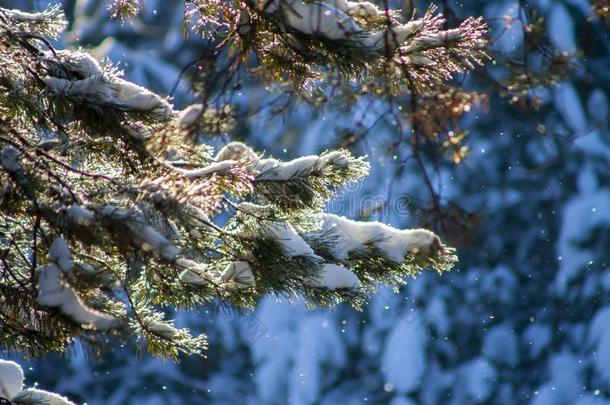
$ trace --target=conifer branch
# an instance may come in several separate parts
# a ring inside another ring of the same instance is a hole
[[[345,150],[330,151],[285,162],[255,152],[243,143],[229,143],[217,153],[193,136],[194,130],[213,133],[231,128],[231,106],[211,110],[199,103],[177,112],[167,99],[129,81],[108,61],[100,62],[83,51],[54,49],[49,41],[65,24],[55,8],[35,15],[0,9],[0,289],[0,345],[34,355],[65,351],[76,337],[100,351],[107,337],[143,339],[150,353],[178,360],[179,354],[202,354],[207,347],[206,335],[194,336],[165,319],[165,308],[196,308],[206,304],[231,305],[239,309],[252,309],[265,294],[304,298],[309,306],[331,306],[345,301],[360,309],[378,283],[396,286],[425,267],[448,271],[457,259],[452,249],[444,247],[437,236],[425,230],[398,230],[379,223],[362,223],[320,212],[324,204],[339,189],[368,175],[369,163]],[[429,15],[419,22],[401,27],[403,38],[392,47],[411,55],[442,56],[430,53],[447,46],[473,47],[482,35],[482,25],[470,22],[456,31],[440,31],[440,19]],[[287,14],[290,1],[273,2],[276,12],[251,5],[239,10],[267,24],[287,24],[285,35],[320,35]],[[371,19],[375,25],[388,14],[369,3],[341,2],[337,9],[346,25]],[[328,41],[348,40],[376,62],[384,58],[370,41],[373,30],[354,28],[354,38],[335,37],[338,31],[322,31]],[[476,59],[467,51],[454,50],[445,69],[457,71]],[[199,12],[211,12],[214,2],[199,7]],[[215,218],[221,214],[231,218],[224,225]],[[224,23],[208,19],[206,23],[220,26]]]

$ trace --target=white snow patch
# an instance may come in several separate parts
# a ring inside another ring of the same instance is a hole
[[[188,259],[183,258],[179,258],[176,262],[178,266],[185,269],[180,273],[179,278],[183,283],[191,284],[196,285],[207,285],[208,282],[204,275],[206,269],[205,265],[198,263]]]
[[[37,268],[36,272],[38,279],[37,284],[38,296],[37,300],[40,305],[54,307],[58,307],[62,313],[71,318],[77,323],[91,326],[96,329],[108,329],[114,327],[118,324],[119,319],[103,314],[88,307],[83,303],[75,292],[68,286],[62,283],[61,278],[60,269],[54,264],[48,264]]]
[[[15,148],[11,146],[5,146],[0,152],[0,164],[4,169],[10,173],[16,173],[22,169],[19,159],[21,156],[21,152]]]
[[[62,237],[57,237],[52,243],[49,249],[48,256],[49,260],[56,263],[63,271],[67,272],[71,270],[73,265],[69,248],[66,242]]]
[[[191,284],[196,285],[206,285],[209,283],[205,279],[197,270],[193,269],[185,269],[180,273],[179,278],[183,283]]]
[[[203,104],[194,104],[189,106],[180,112],[178,118],[178,126],[183,129],[189,128],[200,118],[203,111]]]
[[[13,398],[13,402],[17,403],[34,404],[57,405],[77,405],[64,397],[57,394],[42,390],[33,388],[29,388],[20,392],[17,396]]]
[[[286,3],[294,12],[287,10],[283,13],[285,22],[288,26],[305,34],[322,36],[328,39],[335,40],[341,40],[362,32],[362,30],[351,17],[344,12],[333,6],[322,2],[310,3],[306,3],[301,0],[287,0]],[[277,3],[281,3],[276,0]]]
[[[284,181],[299,176],[306,175],[313,170],[320,171],[324,174],[329,172],[333,168],[348,168],[349,162],[345,154],[337,151],[335,151],[321,156],[317,155],[304,156],[290,161],[284,162],[277,160],[273,158],[261,159],[255,162],[255,168],[259,173],[256,180],[277,181]]]
[[[331,174],[333,170],[341,168],[348,168],[350,164],[349,156],[345,152],[335,151],[319,155],[313,155],[305,156],[289,161],[284,162],[274,158],[269,158],[261,159],[251,148],[244,144],[239,142],[233,142],[228,144],[220,150],[215,159],[219,164],[225,162],[233,162],[237,160],[245,161],[250,163],[249,171],[256,173],[256,179],[259,181],[286,181],[298,177],[304,177],[309,175],[313,171],[318,173],[323,176]]]
[[[214,159],[218,162],[228,160],[244,160],[254,162],[258,161],[258,157],[251,148],[243,143],[239,142],[231,142],[224,146],[218,153]]]
[[[284,223],[270,221],[263,225],[265,230],[264,232],[281,243],[285,251],[290,257],[303,256],[315,258],[318,258],[311,247],[307,243],[297,232],[293,226],[289,223]]]
[[[85,78],[78,80],[70,80],[59,77],[49,76],[42,78],[51,92],[58,94],[80,98],[101,105],[107,105],[121,110],[132,111],[155,111],[163,119],[167,119],[173,112],[171,105],[161,97],[138,85],[116,76],[104,73],[99,63],[90,55],[84,52],[67,50],[55,52],[61,61],[72,70]],[[56,56],[49,53],[47,57],[52,61]]]
[[[26,12],[16,9],[3,9],[2,11],[7,14],[9,18],[19,21],[26,22],[38,22],[42,21],[46,16],[42,13],[30,13]]]
[[[327,39],[338,41],[348,41],[366,50],[374,52],[382,51],[387,47],[394,49],[404,42],[407,38],[422,26],[421,20],[415,20],[403,25],[398,25],[386,30],[374,31],[367,31],[362,29],[350,15],[370,16],[382,13],[386,10],[379,10],[374,4],[367,2],[332,1],[306,2],[301,0],[267,1],[259,0],[258,2],[266,13],[275,13],[278,9],[282,9],[283,22],[291,28],[305,34],[323,37]],[[437,38],[431,36],[427,38],[433,41]]]
[[[216,163],[212,163],[205,167],[200,169],[186,170],[178,168],[173,168],[177,171],[192,179],[210,176],[213,174],[221,174],[221,175],[230,173],[231,169],[238,163],[233,160],[224,160]]]
[[[129,224],[130,229],[134,234],[136,238],[136,242],[141,246],[142,250],[149,252],[153,252],[157,254],[162,258],[168,261],[172,261],[176,259],[176,257],[179,252],[178,248],[173,245],[159,232],[149,225]]]
[[[310,284],[310,286],[324,288],[332,290],[341,289],[356,289],[360,287],[360,282],[357,276],[352,272],[343,266],[332,264],[325,264],[321,270],[321,274],[314,280]]]
[[[366,16],[373,16],[378,15],[386,10],[381,10],[375,5],[367,1],[357,1],[335,0],[334,5],[340,10],[351,15]]]
[[[178,330],[170,324],[154,320],[146,326],[150,329],[150,330],[159,335],[167,339],[173,339],[178,332]]]
[[[14,362],[0,359],[0,397],[10,400],[16,396],[23,388],[24,377],[22,369],[20,365]]]
[[[67,209],[68,214],[71,218],[75,222],[80,225],[87,225],[91,223],[95,219],[93,212],[77,204],[73,204]]]
[[[441,244],[439,238],[433,233],[424,229],[406,230],[400,230],[376,221],[370,222],[357,222],[344,217],[326,213],[319,216],[322,220],[322,231],[327,232],[331,231],[337,238],[332,251],[335,258],[341,260],[346,258],[350,253],[364,248],[366,244],[371,244],[383,252],[385,257],[397,263],[403,262],[406,254],[416,254],[420,252],[433,253],[440,250]]]
[[[261,223],[259,228],[255,232],[259,237],[270,238],[275,240],[280,243],[286,255],[290,258],[300,256],[304,256],[317,259],[320,259],[309,245],[290,223],[271,219],[268,220],[264,219],[271,215],[274,209],[269,206],[261,206],[249,203],[241,203],[238,207],[238,215],[254,215],[258,217]]]
[[[250,266],[248,262],[238,261],[228,264],[223,273],[221,279],[225,282],[237,288],[250,288],[254,286],[255,282],[254,275]]]

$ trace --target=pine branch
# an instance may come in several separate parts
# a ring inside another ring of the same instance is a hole
[[[268,294],[303,298],[309,306],[331,306],[344,301],[360,309],[378,282],[396,286],[425,267],[447,271],[457,261],[452,249],[444,247],[437,236],[425,230],[397,230],[378,223],[361,223],[321,212],[323,204],[340,188],[367,175],[370,164],[342,149],[283,162],[257,153],[243,143],[229,143],[213,157],[212,150],[192,133],[228,129],[232,108],[211,109],[197,104],[176,112],[167,99],[123,78],[110,61],[99,62],[83,51],[54,49],[44,37],[61,24],[57,10],[25,15],[0,8],[0,262],[0,345],[34,355],[65,351],[76,337],[100,351],[109,338],[144,340],[149,352],[178,361],[180,355],[202,355],[207,346],[205,335],[194,337],[165,318],[166,308],[193,308],[213,304],[251,310],[259,299]],[[410,55],[421,54],[440,47],[477,40],[480,31],[465,29],[419,40],[411,24]],[[381,12],[370,3],[341,2],[342,18],[379,20]],[[453,67],[470,54],[453,52]],[[441,20],[428,16],[421,25],[435,26]],[[258,18],[277,18],[265,10],[256,10]],[[357,41],[370,40],[370,31],[364,31]],[[231,218],[223,225],[216,219],[220,214]],[[377,51],[365,50],[369,57],[382,58]],[[39,394],[29,390],[22,398]]]

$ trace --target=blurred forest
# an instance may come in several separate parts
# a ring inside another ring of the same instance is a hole
[[[178,326],[207,332],[210,345],[207,358],[183,357],[180,364],[168,363],[124,348],[94,362],[77,344],[69,356],[22,362],[28,381],[88,404],[240,403],[351,404],[371,403],[410,404],[610,404],[610,127],[608,98],[610,94],[610,14],[607,0],[458,1],[447,0],[436,3],[453,27],[470,16],[483,16],[490,27],[490,60],[467,75],[457,75],[445,91],[403,106],[416,116],[412,126],[403,126],[395,114],[403,107],[400,99],[394,107],[375,97],[348,97],[332,88],[288,95],[255,80],[238,81],[227,100],[236,106],[235,131],[210,135],[211,144],[240,139],[283,160],[345,146],[356,155],[368,155],[372,174],[360,185],[344,192],[328,204],[329,211],[361,219],[377,219],[397,227],[431,227],[459,249],[459,267],[446,274],[425,273],[405,285],[398,296],[383,288],[360,313],[345,305],[332,310],[308,311],[303,304],[265,299],[253,313],[207,310],[175,313]],[[172,95],[174,104],[181,108],[195,102],[188,80],[202,73],[195,66],[213,66],[222,78],[222,61],[211,58],[210,43],[196,35],[182,36],[183,1],[142,0],[142,12],[131,21],[111,20],[109,3],[101,0],[63,0],[69,26],[61,47],[82,47],[121,64],[127,78],[161,94]],[[0,6],[42,11],[50,2],[33,0],[0,0]],[[426,10],[429,2],[387,2],[395,8]],[[433,120],[417,120],[419,114]]]

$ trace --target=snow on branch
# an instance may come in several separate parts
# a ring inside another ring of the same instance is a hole
[[[25,32],[49,37],[57,39],[68,25],[61,7],[58,3],[50,6],[44,11],[36,13],[30,13],[15,9],[8,9],[0,8],[0,27],[4,19],[8,19]]]
[[[428,254],[432,255],[441,252],[442,246],[439,237],[430,231],[423,229],[400,230],[376,221],[370,222],[362,222],[354,221],[338,215],[325,213],[320,215],[322,222],[321,232],[328,232],[335,236],[336,240],[331,249],[332,256],[338,260],[348,259],[349,254],[363,250],[368,245],[373,245],[388,259],[398,263],[404,262],[406,255]]]
[[[485,30],[481,20],[466,20],[458,29],[442,31],[442,25],[445,21],[441,15],[433,15],[438,10],[432,5],[424,17],[401,24],[391,17],[395,10],[383,10],[368,2],[353,2],[342,0],[318,0],[314,1],[292,0],[257,0],[257,8],[267,15],[277,19],[288,29],[307,35],[321,37],[328,40],[344,42],[368,52],[376,53],[385,52],[393,53],[397,48],[405,45],[410,48],[441,46],[460,41],[474,41],[462,44],[463,47],[484,45],[476,41],[481,40]],[[384,29],[365,29],[356,22],[354,16],[366,17],[377,16],[390,18]],[[473,26],[481,27],[479,29],[469,29]]]
[[[40,266],[36,269],[38,294],[37,301],[40,305],[58,308],[62,313],[81,325],[91,327],[98,330],[105,330],[117,327],[120,322],[118,319],[101,313],[85,305],[80,298],[72,288],[63,282],[60,268],[54,264]]]
[[[260,206],[248,203],[243,203],[238,206],[237,218],[241,218],[243,226],[240,235],[249,238],[254,238],[255,244],[252,253],[244,256],[246,260],[256,263],[261,259],[270,260],[277,255],[285,266],[295,265],[297,269],[284,271],[288,276],[308,287],[320,287],[327,290],[346,289],[359,289],[362,284],[369,287],[376,283],[383,283],[393,286],[402,283],[405,275],[413,276],[423,268],[431,268],[440,271],[449,270],[457,260],[453,249],[443,245],[437,235],[425,229],[400,230],[378,222],[359,222],[329,213],[314,214],[311,219],[318,222],[318,229],[311,231],[297,229],[287,219],[276,216],[273,206]],[[279,251],[275,252],[275,245]]]
[[[3,148],[0,152],[0,166],[5,170],[10,173],[16,173],[23,169],[19,160],[22,155],[20,151],[15,148],[11,146],[8,146]]]
[[[24,381],[24,377],[22,369],[17,363],[0,359],[0,396],[9,400],[16,396],[23,389]]]
[[[76,405],[75,403],[62,396],[58,394],[35,388],[29,388],[24,390],[12,399],[13,402],[17,404],[34,404],[65,405]]]
[[[303,34],[322,37],[329,40],[342,41],[352,46],[357,47],[366,52],[377,53],[387,50],[392,51],[403,42],[413,33],[413,24],[402,25],[398,24],[381,30],[372,30],[361,27],[352,16],[370,17],[383,14],[375,5],[368,2],[324,1],[305,2],[300,0],[274,0],[271,7],[267,7],[265,11],[269,14],[280,15],[281,20],[286,26]]]
[[[78,204],[72,204],[67,210],[69,217],[76,223],[80,225],[86,225],[90,224],[94,221],[95,217],[93,212],[82,206]]]
[[[167,323],[158,321],[157,320],[153,320],[147,324],[147,328],[152,332],[166,339],[172,339],[180,332],[175,327]]]
[[[172,321],[167,321],[163,318],[163,314],[156,311],[144,301],[133,298],[130,301],[133,311],[137,314],[136,321],[132,322],[133,328],[138,331],[146,341],[147,348],[150,353],[160,354],[171,358],[177,361],[179,353],[181,352],[187,355],[200,354],[203,350],[207,349],[207,340],[206,336],[202,334],[196,337],[191,336],[187,328],[177,329]]]
[[[220,162],[212,163],[203,168],[199,169],[188,170],[177,168],[172,169],[191,179],[194,179],[212,176],[213,174],[226,175],[231,173],[233,168],[239,163],[237,161],[229,160]]]
[[[245,288],[245,289],[253,287],[255,284],[254,275],[248,262],[238,261],[227,265],[221,277],[222,281],[228,284],[230,288],[240,289]]]
[[[49,249],[48,256],[49,260],[57,264],[62,271],[67,272],[71,271],[73,265],[69,248],[66,242],[63,238],[56,238],[52,243]]]
[[[349,270],[341,266],[325,263],[323,258],[316,254],[313,249],[289,221],[273,217],[274,209],[270,206],[259,206],[248,203],[241,203],[238,208],[238,215],[244,222],[245,228],[239,234],[260,241],[263,246],[267,246],[267,250],[260,249],[268,260],[273,260],[273,244],[280,248],[279,261],[283,273],[275,276],[284,278],[284,284],[294,284],[301,288],[314,287],[328,290],[347,289],[359,289],[360,283],[357,276]],[[253,273],[249,263],[245,262],[237,262],[229,265],[222,276],[223,280],[231,279],[238,282],[238,287],[245,288],[254,285]],[[244,256],[256,264],[261,258],[252,251]],[[289,269],[291,265],[295,266],[294,270]],[[243,280],[234,280],[239,276]]]
[[[360,281],[356,275],[348,269],[343,266],[332,264],[326,264],[322,266],[320,274],[314,279],[307,284],[313,287],[318,287],[331,290],[342,289],[357,289],[361,286]]]
[[[0,173],[15,187],[19,209],[2,212],[2,217],[17,216],[8,228],[20,235],[5,264],[8,290],[16,293],[5,304],[26,323],[41,324],[48,319],[52,328],[42,338],[25,336],[27,345],[38,351],[65,350],[66,335],[73,338],[83,331],[112,329],[112,333],[136,332],[147,340],[151,353],[176,357],[179,351],[198,354],[205,346],[205,337],[192,339],[185,330],[163,321],[162,310],[166,306],[189,307],[221,298],[242,308],[254,306],[257,299],[265,294],[300,295],[320,305],[331,305],[343,299],[354,303],[376,282],[392,284],[426,266],[446,271],[456,261],[451,249],[443,247],[437,236],[425,230],[398,230],[379,223],[360,223],[328,214],[316,214],[338,188],[367,175],[370,164],[342,149],[285,161],[258,154],[242,143],[229,143],[212,159],[211,145],[182,146],[185,136],[208,127],[212,115],[204,104],[196,104],[177,114],[167,100],[122,78],[116,69],[81,51],[54,51],[48,43],[23,35],[24,39],[4,52],[18,68],[10,77],[10,90],[20,94],[14,115],[10,98],[1,96],[2,107],[15,116],[6,122],[24,126],[23,130],[7,133],[9,145],[0,150]],[[440,17],[430,16],[404,24],[381,25],[381,19],[398,17],[367,2],[273,0],[256,16],[258,25],[275,33],[258,42],[276,41],[275,23],[266,20],[284,19],[287,35],[321,44],[320,38],[359,47],[367,52],[367,66],[386,64],[397,58],[413,72],[420,68],[457,71],[471,61],[468,50],[460,51],[467,40],[475,46],[482,30],[474,19],[453,30],[443,31]],[[70,247],[63,238],[54,238],[48,252],[48,263],[36,266],[33,280],[23,252],[41,252],[49,235],[68,235],[76,242]],[[0,35],[11,20],[20,27],[36,23],[38,16],[0,11]],[[1,390],[28,400],[44,394],[36,390],[23,391],[18,380],[7,387],[2,379]],[[129,131],[153,132],[159,127],[163,134],[145,145],[133,141]],[[52,141],[59,147],[42,147],[40,132],[53,132],[63,130]],[[121,285],[133,310],[123,315],[120,308],[125,295],[112,287]],[[100,272],[72,258],[89,258],[109,271]],[[19,311],[21,303],[35,308],[33,322]],[[14,180],[31,172],[32,181],[29,190]],[[212,215],[235,208],[235,215],[226,222]],[[229,195],[237,201],[246,198],[267,206],[230,202]],[[397,54],[379,57],[388,46]],[[121,135],[119,144],[109,135],[116,131]],[[168,125],[152,125],[158,119],[169,120]],[[448,56],[444,66],[434,58]],[[29,286],[33,283],[37,293],[32,295]],[[41,42],[51,50],[43,52]],[[337,59],[324,62],[330,67]]]
[[[247,146],[238,142],[232,142],[221,149],[216,157],[217,164],[222,162],[245,161],[255,175],[254,183],[256,191],[263,195],[268,201],[284,208],[319,208],[327,199],[331,197],[336,189],[359,179],[367,175],[370,167],[363,157],[355,158],[347,150],[342,150],[324,153],[320,155],[305,156],[287,162],[283,162],[274,158],[261,158],[257,155]]]
[[[128,230],[132,239],[132,242],[146,252],[151,252],[169,262],[173,262],[178,257],[179,249],[167,240],[167,238],[153,227],[139,220],[128,213],[110,204],[101,209],[101,213],[106,219],[118,222]]]
[[[177,258],[176,263],[177,267],[185,269],[179,274],[179,278],[181,282],[197,286],[204,286],[209,284],[206,274],[206,267],[201,264],[188,259],[182,258]]]
[[[38,404],[61,405],[76,405],[64,397],[57,394],[42,390],[33,388],[24,389],[24,376],[23,371],[20,365],[12,361],[8,361],[0,359],[0,398],[5,400],[12,404],[29,404],[33,405]],[[5,403],[1,399],[0,402]]]
[[[489,58],[485,50],[487,43],[486,36],[487,26],[482,17],[470,17],[463,21],[456,29],[443,30],[446,21],[442,14],[436,14],[437,9],[435,5],[431,5],[423,17],[408,24],[413,24],[414,30],[409,34],[408,39],[402,42],[395,54],[394,60],[398,66],[404,67],[405,73],[411,80],[412,86],[419,90],[426,90],[435,85],[440,85],[443,81],[451,79],[453,74],[466,72],[473,69],[477,65],[482,64],[484,60]]]
[[[122,111],[147,113],[163,121],[173,114],[172,106],[164,99],[143,87],[137,85],[121,78],[115,69],[102,67],[91,55],[80,51],[62,50],[54,52],[46,52],[42,62],[47,68],[47,76],[42,78],[48,89],[55,94],[84,100],[98,107],[107,107]]]
[[[293,86],[298,93],[309,99],[316,94],[319,83],[343,81],[348,89],[341,92],[357,94],[379,86],[381,82],[389,84],[378,96],[402,94],[406,91],[424,92],[436,88],[454,75],[466,72],[488,59],[487,25],[482,18],[467,18],[456,27],[448,28],[446,20],[433,3],[420,18],[403,19],[403,10],[387,9],[388,3],[379,2],[379,7],[369,2],[338,0],[250,0],[247,15],[243,22],[233,24],[232,31],[241,39],[243,52],[251,50],[259,59],[257,70],[265,80],[284,82]],[[235,8],[232,13],[236,14],[240,11]]]
[[[263,237],[278,241],[281,245],[285,256],[289,259],[299,256],[306,257],[317,260],[321,260],[307,242],[302,238],[294,227],[288,222],[284,220],[273,218],[273,209],[269,206],[260,206],[249,203],[241,203],[238,208],[238,217],[244,218],[251,217],[255,219],[255,226],[252,230],[248,230],[245,236],[251,234],[257,237]]]
[[[376,5],[367,1],[357,1],[335,0],[334,4],[336,8],[350,15],[361,16],[372,16],[379,15],[385,11],[379,9]]]
[[[313,246],[318,254],[328,260],[333,260],[343,264],[353,270],[366,285],[382,283],[395,287],[405,282],[403,276],[415,276],[424,268],[434,269],[440,272],[450,270],[457,261],[453,248],[444,246],[437,235],[425,229],[400,230],[378,222],[358,222],[336,215],[324,213],[317,216],[321,223],[320,229],[305,235],[305,239]]]

